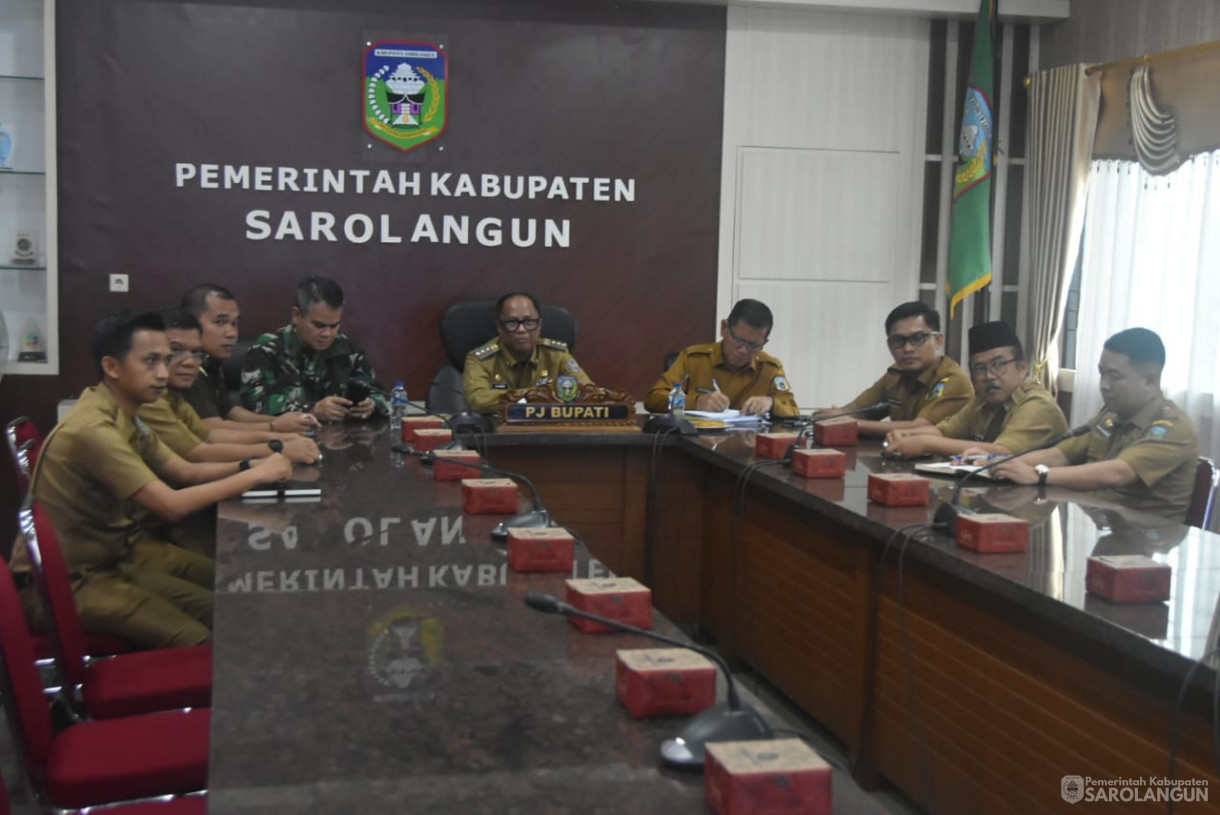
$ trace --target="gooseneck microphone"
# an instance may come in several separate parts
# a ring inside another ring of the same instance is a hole
[[[623,631],[636,634],[662,643],[696,652],[714,662],[725,677],[727,688],[727,702],[708,708],[691,719],[674,738],[663,742],[660,749],[661,759],[672,766],[687,769],[703,769],[706,744],[713,742],[759,740],[768,739],[773,736],[772,730],[757,711],[741,702],[729,667],[722,657],[710,649],[578,609],[548,594],[530,591],[524,595],[524,602],[528,607],[541,612],[586,619]]]
[[[545,528],[553,525],[549,512],[544,506],[538,491],[533,483],[521,473],[497,468],[482,462],[477,467],[481,471],[505,477],[525,485],[531,493],[533,508],[497,524],[490,533],[493,540],[504,543],[507,539],[510,528]]]
[[[823,421],[867,413],[902,404],[901,399],[892,397],[861,408],[817,416],[811,414],[799,431],[797,437],[789,447],[781,462],[786,466],[790,466],[797,448],[801,447],[811,432],[815,422]]]
[[[1087,434],[1093,429],[1091,425],[1081,425],[1048,441],[1018,453],[995,460],[964,475],[954,486],[951,501],[940,505],[934,514],[933,519],[934,524],[945,526],[951,536],[956,536],[957,517],[961,514],[960,505],[962,488],[965,482],[1002,463],[1039,451],[1051,448],[1066,440]]]

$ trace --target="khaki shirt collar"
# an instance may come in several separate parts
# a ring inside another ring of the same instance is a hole
[[[937,357],[933,364],[913,377],[914,381],[925,386],[931,385],[940,375],[940,370],[943,364],[944,355]],[[909,373],[894,365],[887,369],[889,373],[895,374],[901,378],[912,378]]]
[[[507,366],[511,368],[516,368],[537,367],[539,360],[539,344],[535,342],[529,358],[519,361],[512,354],[502,343],[500,346],[500,351]]]
[[[1166,401],[1163,395],[1158,395],[1131,417],[1122,421],[1115,417],[1115,426],[1131,426],[1141,430],[1147,430],[1160,413]]]
[[[1004,402],[999,405],[992,405],[988,403],[984,403],[984,408],[993,411],[999,411],[1007,413],[1026,401],[1030,398],[1033,391],[1037,389],[1040,385],[1034,380],[1027,377],[1018,387]]]
[[[723,347],[724,339],[716,343],[712,352],[711,362],[713,368],[722,367],[731,370],[737,370],[728,365],[723,351]],[[760,355],[755,355],[751,359],[747,366],[739,370],[748,370],[755,373],[758,369],[757,363]]]
[[[115,421],[118,431],[127,437],[135,432],[136,426],[121,408],[116,398],[109,388],[103,384],[88,387],[82,392],[81,401],[90,407],[98,410],[108,417]]]

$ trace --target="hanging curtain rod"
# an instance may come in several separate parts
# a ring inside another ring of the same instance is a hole
[[[1149,63],[1191,56],[1197,54],[1220,50],[1220,41],[1212,41],[1154,54],[1145,54],[1090,66],[1084,71],[1090,75],[1102,71],[1123,69]],[[1024,80],[1024,86],[1029,89],[1032,79],[1032,75],[1027,75]]]

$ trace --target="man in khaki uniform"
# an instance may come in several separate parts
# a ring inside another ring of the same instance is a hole
[[[463,386],[466,399],[471,411],[484,414],[493,413],[508,392],[543,384],[560,376],[572,376],[581,384],[593,384],[591,379],[571,355],[565,343],[540,337],[542,321],[536,300],[529,293],[515,292],[501,296],[496,306],[498,338],[466,354],[463,372]]]
[[[883,436],[892,430],[912,427],[918,418],[935,424],[951,416],[965,406],[975,393],[969,377],[955,361],[940,354],[943,344],[938,311],[921,302],[915,301],[902,304],[892,310],[885,320],[887,343],[895,364],[871,386],[847,404],[818,411],[815,416],[855,410],[889,400],[892,406],[860,415],[858,426],[861,436]],[[888,415],[889,422],[881,421]]]
[[[1027,378],[1029,367],[1020,342],[1007,322],[997,321],[974,326],[969,330],[970,370],[977,393],[960,411],[936,424],[917,418],[909,428],[891,431],[886,438],[888,456],[911,458],[929,454],[948,456],[961,454],[968,450],[986,453],[1014,454],[1027,450],[1066,432],[1067,422],[1053,396],[1037,382]]]
[[[773,326],[772,313],[766,305],[754,299],[744,299],[735,304],[728,317],[720,323],[721,342],[687,347],[645,396],[644,407],[652,413],[667,412],[669,395],[675,385],[684,381],[687,408],[717,412],[732,408],[747,414],[771,413],[775,417],[793,417],[799,415],[799,409],[780,361],[762,352]]]
[[[171,307],[160,312],[165,324],[170,353],[166,360],[169,376],[167,386],[160,398],[139,408],[138,416],[173,452],[187,461],[254,461],[275,452],[282,452],[291,462],[316,464],[322,457],[314,440],[295,433],[269,433],[247,423],[242,430],[207,426],[186,397],[200,373],[200,364],[204,356],[199,321],[187,311]],[[148,526],[153,534],[185,548],[211,557],[215,555],[216,528],[214,507],[210,506],[175,524],[163,524],[157,519],[149,520],[136,516],[142,526]]]
[[[206,355],[202,347],[201,328],[198,320],[186,310],[174,308],[161,311],[171,352],[166,361],[169,375],[167,386],[159,400],[140,406],[139,417],[176,454],[189,461],[238,461],[263,457],[272,452],[282,452],[294,463],[315,464],[321,453],[313,440],[295,433],[270,433],[251,425],[237,431],[224,427],[208,427],[187,398],[200,374],[200,365]]]
[[[139,405],[158,399],[166,384],[169,348],[160,316],[150,312],[123,312],[104,319],[98,326],[92,346],[102,374],[101,384],[86,389],[69,415],[49,434],[32,478],[31,493],[45,510],[58,535],[73,582],[75,600],[85,632],[113,634],[146,648],[206,643],[210,638],[213,568],[211,559],[147,535],[131,520],[135,508],[173,521],[260,483],[284,479],[291,473],[291,463],[276,453],[242,473],[236,464],[190,464],[173,454],[136,416]],[[12,556],[13,570],[30,623],[37,630],[45,630],[24,541],[19,541]],[[159,474],[191,487],[176,490],[159,479]]]
[[[1099,364],[1104,408],[1087,422],[1093,428],[1089,434],[1064,441],[1056,447],[998,465],[995,472],[1017,483],[1061,486],[1081,490],[1102,490],[1127,508],[1150,512],[1181,523],[1192,496],[1198,457],[1198,439],[1191,420],[1173,403],[1162,396],[1160,379],[1166,356],[1162,341],[1156,333],[1144,328],[1131,328],[1115,334],[1105,341]]]

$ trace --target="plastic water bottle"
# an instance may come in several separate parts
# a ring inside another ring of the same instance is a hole
[[[671,390],[668,399],[668,408],[671,415],[678,417],[683,417],[685,412],[686,402],[686,397],[684,389],[681,383],[677,383]]]
[[[402,420],[406,414],[408,399],[408,395],[406,390],[402,381],[396,381],[390,395],[390,422],[392,431],[401,432]]]

